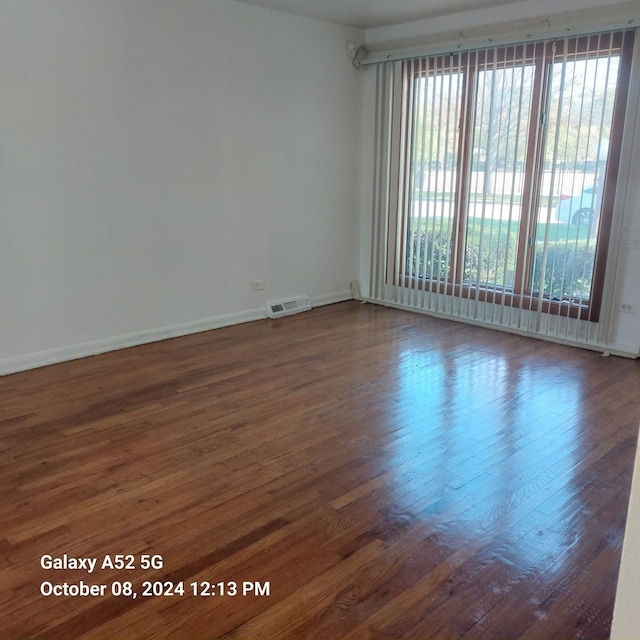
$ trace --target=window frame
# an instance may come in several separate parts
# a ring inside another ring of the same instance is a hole
[[[590,34],[564,39],[516,44],[509,47],[452,53],[448,57],[448,63],[436,66],[435,60],[444,60],[442,55],[405,62],[403,69],[403,99],[401,140],[405,149],[411,149],[412,106],[408,96],[413,89],[410,85],[429,74],[463,73],[456,168],[457,172],[450,243],[458,242],[453,252],[457,259],[450,266],[448,278],[407,273],[404,264],[396,277],[396,283],[414,289],[569,317],[598,322],[600,317],[613,218],[614,203],[629,88],[635,30],[624,30],[602,34]],[[551,65],[571,55],[571,60],[581,60],[600,52],[604,55],[619,55],[620,60],[598,228],[597,232],[590,295],[588,300],[565,295],[559,299],[552,294],[523,289],[520,283],[530,284],[537,210],[540,199],[540,176],[544,162],[545,110],[548,106]],[[464,261],[469,205],[469,180],[472,157],[473,126],[472,121],[478,73],[484,69],[506,68],[519,62],[535,65],[521,207],[520,206],[514,287],[489,284],[474,285],[463,280]],[[413,162],[408,152],[405,162],[400,164],[399,186],[401,190],[397,226],[400,236],[390,239],[390,253],[396,265],[397,252],[404,253],[397,240],[406,243],[412,183]],[[602,36],[607,39],[606,46],[601,43]]]

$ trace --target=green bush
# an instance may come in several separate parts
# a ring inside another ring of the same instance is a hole
[[[512,272],[514,268],[517,240],[515,233],[507,233],[504,229],[499,233],[496,227],[491,234],[487,224],[483,230],[481,243],[480,223],[469,223],[464,266],[464,281],[489,283],[501,286],[504,282],[505,271]],[[429,232],[423,229],[409,234],[408,241],[412,251],[408,252],[405,266],[407,275],[417,275],[423,277],[448,279],[449,262],[453,257],[450,235],[448,230]]]
[[[451,251],[449,233],[438,231],[434,233],[428,233],[424,230],[420,231],[408,232],[408,240],[407,247],[411,246],[411,250],[407,252],[405,270],[405,274],[414,276],[446,279],[448,274],[448,260]]]
[[[542,289],[546,295],[558,298],[567,297],[589,298],[594,262],[594,241],[580,240],[569,243],[562,241],[548,243],[544,273],[542,278],[543,243],[536,243],[533,258],[531,289],[536,292]],[[510,279],[514,273],[518,238],[515,231],[508,232],[504,226],[493,228],[486,222],[481,230],[481,222],[469,222],[468,227],[464,268],[464,282],[509,286],[513,284]],[[423,229],[407,233],[407,251],[405,275],[448,280],[450,263],[453,259],[450,232],[447,228],[435,231]]]
[[[517,247],[517,236],[515,232],[509,232],[500,226],[492,228],[489,222],[485,222],[484,227],[478,222],[468,224],[464,276],[465,281],[485,283],[501,286],[505,284],[505,271],[508,275],[514,273]],[[512,281],[508,281],[506,285],[511,285]]]
[[[579,240],[570,244],[563,242],[552,242],[548,244],[544,274],[544,280],[542,280],[543,246],[536,244],[533,272],[533,290],[538,292],[541,288],[546,294],[560,298],[567,296],[589,298],[594,264],[595,252],[593,243],[586,240]]]

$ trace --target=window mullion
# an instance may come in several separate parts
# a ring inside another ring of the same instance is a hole
[[[459,143],[457,163],[458,173],[454,205],[455,221],[453,228],[452,246],[454,247],[454,262],[450,271],[450,277],[455,286],[461,286],[463,279],[466,230],[470,200],[470,177],[472,153],[471,147],[473,138],[472,132],[478,70],[477,53],[475,63],[471,65],[471,52],[467,58],[467,62],[463,70],[464,76],[462,98],[463,107],[461,111]]]
[[[545,110],[548,102],[548,93],[550,64],[545,55],[535,55],[535,68],[529,125],[528,143],[526,157],[518,242],[514,283],[514,294],[520,296],[529,292],[531,255],[532,257],[539,188],[539,182],[543,158],[542,154]]]

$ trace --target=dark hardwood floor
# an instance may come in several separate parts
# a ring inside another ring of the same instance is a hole
[[[524,638],[608,638],[640,415],[640,363],[351,301],[274,321],[262,321],[143,346],[0,378],[0,636],[5,639],[245,638],[249,639]]]

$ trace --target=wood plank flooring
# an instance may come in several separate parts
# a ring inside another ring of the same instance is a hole
[[[348,302],[277,320],[256,322],[148,345],[0,378],[0,635],[6,639],[129,639],[200,638],[289,639],[484,638],[495,639],[608,638],[640,415],[640,363],[370,305]],[[94,571],[72,566],[77,558],[96,559]],[[46,568],[49,556],[68,568]],[[105,595],[80,595],[85,588]]]

